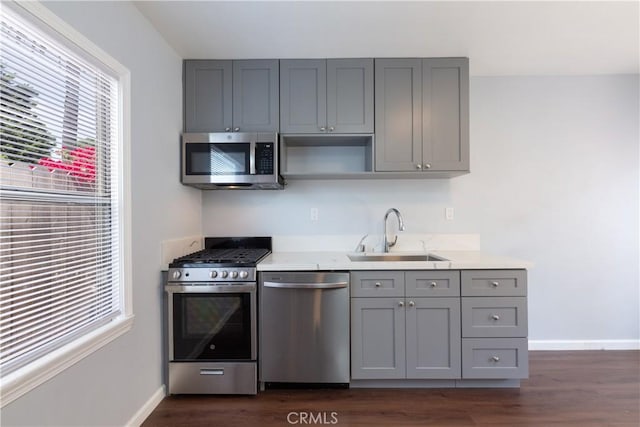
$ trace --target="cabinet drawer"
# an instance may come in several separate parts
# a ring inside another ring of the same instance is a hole
[[[460,295],[460,271],[408,271],[405,273],[406,285],[406,293],[407,297],[456,297]]]
[[[462,343],[462,379],[519,379],[528,377],[528,344],[526,338],[463,338]]]
[[[351,297],[404,297],[404,273],[401,271],[351,271]]]
[[[461,296],[526,296],[527,288],[527,274],[526,270],[463,270],[461,273]]]
[[[464,297],[462,300],[462,337],[527,337],[527,302],[525,297],[498,297],[494,298],[478,297]]]

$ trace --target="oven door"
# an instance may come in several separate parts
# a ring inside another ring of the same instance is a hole
[[[170,361],[251,361],[257,359],[256,316],[256,284],[220,284],[216,285],[198,284],[181,284],[165,286],[168,296],[168,340]]]

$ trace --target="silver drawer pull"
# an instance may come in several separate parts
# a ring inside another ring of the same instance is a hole
[[[224,375],[224,369],[201,369],[200,371],[200,375]]]
[[[501,359],[497,356],[492,356],[490,360],[494,362],[499,362],[500,360]]]
[[[403,301],[399,301],[398,305],[400,306],[398,307],[404,307],[404,303]]]
[[[497,321],[500,319],[500,316],[496,314],[493,314],[491,317],[492,320]]]
[[[495,281],[491,282],[491,284],[493,287],[497,287],[499,286],[499,282],[498,281]]]
[[[415,306],[415,302],[413,301],[409,301],[409,305],[410,307],[414,307]]]
[[[382,286],[382,284],[380,282],[376,282],[375,285],[376,288],[378,288]]]
[[[430,285],[431,288],[435,288],[437,285],[437,283],[435,282],[431,282]]]

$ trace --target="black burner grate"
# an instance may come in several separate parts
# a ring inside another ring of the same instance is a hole
[[[176,259],[171,263],[170,267],[183,267],[189,265],[193,266],[198,265],[203,267],[211,265],[222,266],[247,266],[254,265],[271,251],[267,249],[247,248],[234,248],[232,249],[205,249]]]

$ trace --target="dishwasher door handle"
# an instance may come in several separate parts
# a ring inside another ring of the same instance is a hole
[[[331,289],[344,288],[348,287],[349,283],[345,281],[335,282],[314,283],[296,282],[277,282],[265,281],[264,284],[265,287],[273,288],[290,289]]]

